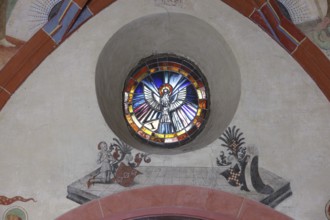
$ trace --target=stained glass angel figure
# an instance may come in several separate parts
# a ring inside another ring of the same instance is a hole
[[[186,86],[177,92],[173,94],[173,87],[169,84],[166,83],[159,88],[158,93],[156,93],[151,90],[144,84],[144,93],[145,99],[151,108],[156,111],[161,113],[159,124],[157,131],[159,133],[166,134],[175,133],[174,123],[178,123],[174,117],[173,122],[170,116],[170,112],[174,111],[184,104],[186,98],[187,92]]]

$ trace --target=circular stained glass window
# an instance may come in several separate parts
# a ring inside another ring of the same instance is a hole
[[[140,61],[138,65],[131,72],[126,80],[123,95],[124,102],[123,104],[126,121],[132,133],[140,139],[150,144],[166,147],[177,147],[191,141],[202,129],[206,122],[209,111],[209,94],[206,80],[198,67],[192,62],[180,56],[169,54],[161,54],[159,55],[153,55]]]

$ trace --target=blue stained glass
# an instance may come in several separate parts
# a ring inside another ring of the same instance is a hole
[[[145,103],[145,101],[144,94],[134,94],[133,99],[133,109],[137,108],[139,106],[144,103]]]
[[[164,83],[169,83],[169,81],[170,73],[166,71],[164,73]]]
[[[133,109],[137,108],[141,105],[145,103],[145,102],[144,98],[143,100],[133,102]]]
[[[172,123],[161,123],[158,129],[158,133],[165,134],[170,134],[174,132],[174,128]]]
[[[142,80],[142,83],[145,85],[155,93],[158,93],[158,89],[155,84],[153,80],[149,76],[147,77],[146,78]]]
[[[169,82],[173,87],[177,87],[176,86],[180,79],[184,77],[185,76],[179,75],[181,74],[173,73],[171,71],[171,74]]]
[[[198,98],[197,93],[194,87],[192,86],[194,85],[190,85],[188,86],[187,87],[187,93],[186,100],[197,105],[198,103]]]
[[[208,110],[203,102],[199,100],[196,89],[198,88],[196,81],[200,84],[205,87],[205,95],[207,103],[209,102],[208,88],[205,80],[199,70],[197,66],[181,57],[171,55],[157,56],[150,57],[142,61],[129,77],[138,78],[133,76],[146,66],[154,68],[151,72],[139,81],[137,86],[133,92],[133,98],[128,98],[127,103],[124,107],[124,112],[130,112],[129,116],[125,115],[128,123],[137,136],[150,143],[159,145],[174,146],[178,146],[191,140],[199,132],[191,131],[192,128],[201,130],[200,122],[203,125],[208,114]],[[180,69],[188,69],[194,69],[195,73],[188,77],[180,72]],[[197,116],[197,111],[201,111],[204,113]],[[167,60],[174,60],[176,63],[167,62]],[[138,122],[132,120],[133,114]],[[133,111],[128,107],[133,106]],[[196,123],[199,123],[198,129]],[[130,78],[127,79],[127,84]]]
[[[187,79],[184,77],[182,77],[178,82],[176,85],[173,90],[173,94],[176,94],[177,93],[184,88],[192,84],[191,83],[188,79]]]
[[[193,111],[195,110],[193,109],[186,104],[182,106],[182,108],[184,112],[190,120],[193,120],[196,112],[197,111]]]
[[[134,92],[135,93],[143,93],[143,84],[141,83],[139,83]]]
[[[158,90],[164,83],[164,76],[163,72],[157,72],[159,73],[155,73],[151,75],[151,77],[153,81],[157,88]]]

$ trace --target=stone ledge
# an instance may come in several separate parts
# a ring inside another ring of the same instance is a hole
[[[265,169],[259,168],[260,175],[264,182],[270,185],[274,190],[274,192],[268,195],[259,193],[252,190],[248,192],[240,190],[240,187],[234,187],[228,184],[227,180],[219,174],[224,170],[217,167],[141,167],[136,168],[143,174],[136,177],[133,185],[129,187],[124,187],[115,183],[109,184],[97,184],[93,185],[89,188],[87,188],[87,183],[88,179],[96,174],[97,170],[74,182],[67,187],[68,193],[67,198],[81,204],[100,198],[128,190],[141,188],[150,186],[169,185],[196,186],[219,190],[231,193],[256,201],[260,202],[271,207],[275,207],[276,206],[285,199],[292,195],[290,184],[288,181]]]

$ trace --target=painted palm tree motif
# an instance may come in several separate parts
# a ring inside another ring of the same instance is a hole
[[[227,167],[227,169],[220,174],[225,177],[229,184],[236,187],[240,186],[240,190],[249,191],[253,189],[257,192],[263,194],[270,194],[274,192],[274,189],[270,186],[264,183],[259,173],[258,158],[258,153],[257,148],[250,146],[245,146],[245,139],[240,129],[235,126],[231,127],[228,127],[224,132],[219,138],[223,143],[221,146],[227,149],[227,153],[220,151],[220,155],[216,158],[216,162],[218,166]]]

